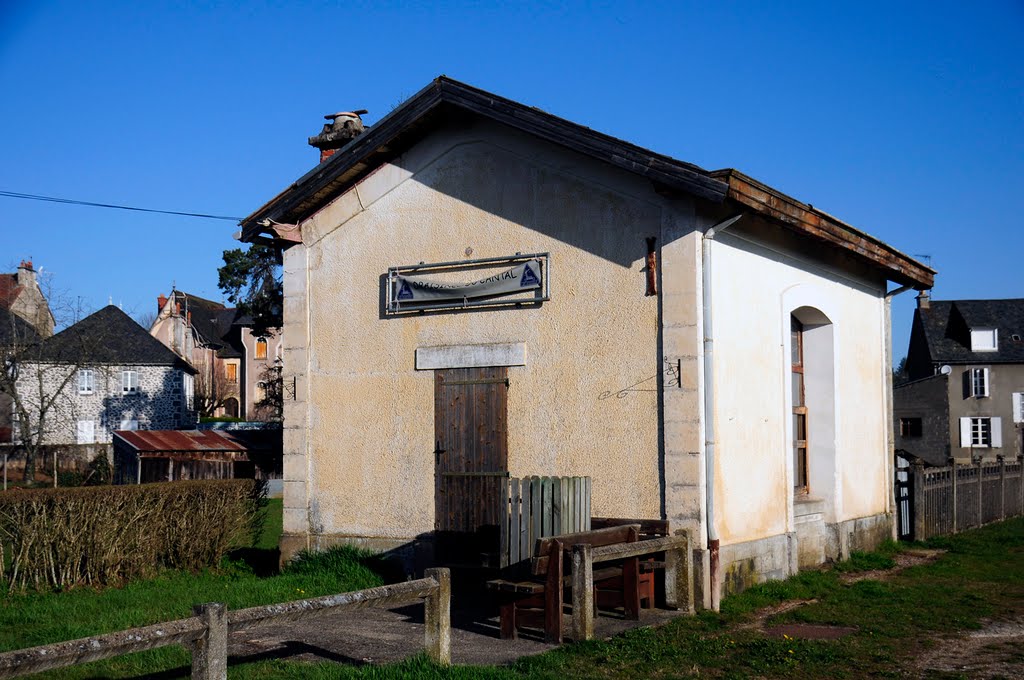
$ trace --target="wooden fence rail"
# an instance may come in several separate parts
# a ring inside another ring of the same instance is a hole
[[[591,477],[542,477],[534,476],[522,478],[509,478],[503,488],[502,508],[506,508],[506,515],[500,522],[500,543],[499,566],[503,568],[530,558],[537,539],[568,533],[589,530],[591,510]]]
[[[195,606],[193,617],[88,638],[8,652],[0,654],[0,678],[11,678],[47,670],[53,670],[174,644],[186,645],[192,651],[192,679],[221,680],[227,678],[227,636],[231,632],[269,623],[280,623],[329,612],[406,604],[423,599],[425,606],[425,644],[428,655],[437,663],[450,665],[450,574],[448,569],[428,569],[423,579],[323,597],[255,607],[229,612],[223,603],[209,603]]]
[[[1024,510],[1024,459],[1019,457],[1009,462],[1001,458],[997,462],[983,461],[967,465],[953,464],[947,467],[936,468],[926,467],[919,461],[910,466],[910,500],[899,505],[900,512],[911,511],[910,522],[901,517],[901,522],[913,526],[912,539],[923,540],[934,536],[950,534],[1022,514]]]

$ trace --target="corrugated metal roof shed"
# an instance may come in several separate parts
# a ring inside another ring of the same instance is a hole
[[[250,449],[246,444],[234,438],[230,432],[207,430],[140,430],[136,431],[115,431],[114,436],[120,438],[141,454],[159,452],[163,453],[186,452],[246,452]]]

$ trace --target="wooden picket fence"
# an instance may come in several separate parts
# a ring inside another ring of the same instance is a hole
[[[546,477],[534,476],[522,478],[508,478],[502,494],[502,507],[507,509],[506,517],[500,523],[500,544],[499,565],[503,568],[532,557],[536,539],[571,532],[590,530],[591,512],[591,477]]]
[[[935,536],[949,534],[1024,514],[1024,460],[1019,457],[1013,460],[982,461],[964,465],[955,464],[945,467],[926,467],[919,461],[903,470],[909,492],[898,505],[901,525],[913,528],[909,539],[922,540]]]

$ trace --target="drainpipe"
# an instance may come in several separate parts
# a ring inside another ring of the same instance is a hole
[[[715,448],[712,309],[711,285],[712,277],[711,245],[715,236],[733,225],[742,218],[743,213],[727,219],[712,226],[704,232],[702,240],[702,283],[704,374],[704,412],[705,434],[704,454],[706,478],[706,495],[707,533],[710,561],[711,606],[713,611],[720,611],[721,587],[719,553],[719,539],[715,523],[714,484],[714,460]]]
[[[886,467],[888,471],[888,512],[895,517],[895,489],[894,468],[895,444],[893,406],[893,395],[891,319],[891,302],[894,297],[911,289],[911,285],[903,285],[884,295],[884,331],[883,364],[887,421],[886,427],[888,459]],[[898,539],[898,527],[893,520],[891,531],[893,541]],[[922,295],[927,296],[926,292],[922,290]]]

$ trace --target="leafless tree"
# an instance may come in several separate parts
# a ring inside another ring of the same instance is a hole
[[[62,337],[62,342],[48,343],[56,348],[48,351],[42,344],[43,338],[33,326],[19,316],[5,309],[0,309],[0,356],[2,363],[0,374],[0,429],[9,430],[10,448],[25,453],[24,481],[31,483],[34,479],[37,461],[45,445],[55,439],[74,439],[76,401],[72,397],[71,385],[82,367],[90,366],[91,349],[105,341],[104,337],[69,334]],[[58,325],[83,316],[79,306],[61,298],[56,305],[51,296],[50,306]]]
[[[207,359],[196,361],[195,366],[198,372],[195,377],[194,388],[193,407],[198,417],[213,417],[217,410],[224,407],[229,398],[235,396],[233,391],[229,390],[223,362],[218,361],[213,356]]]

